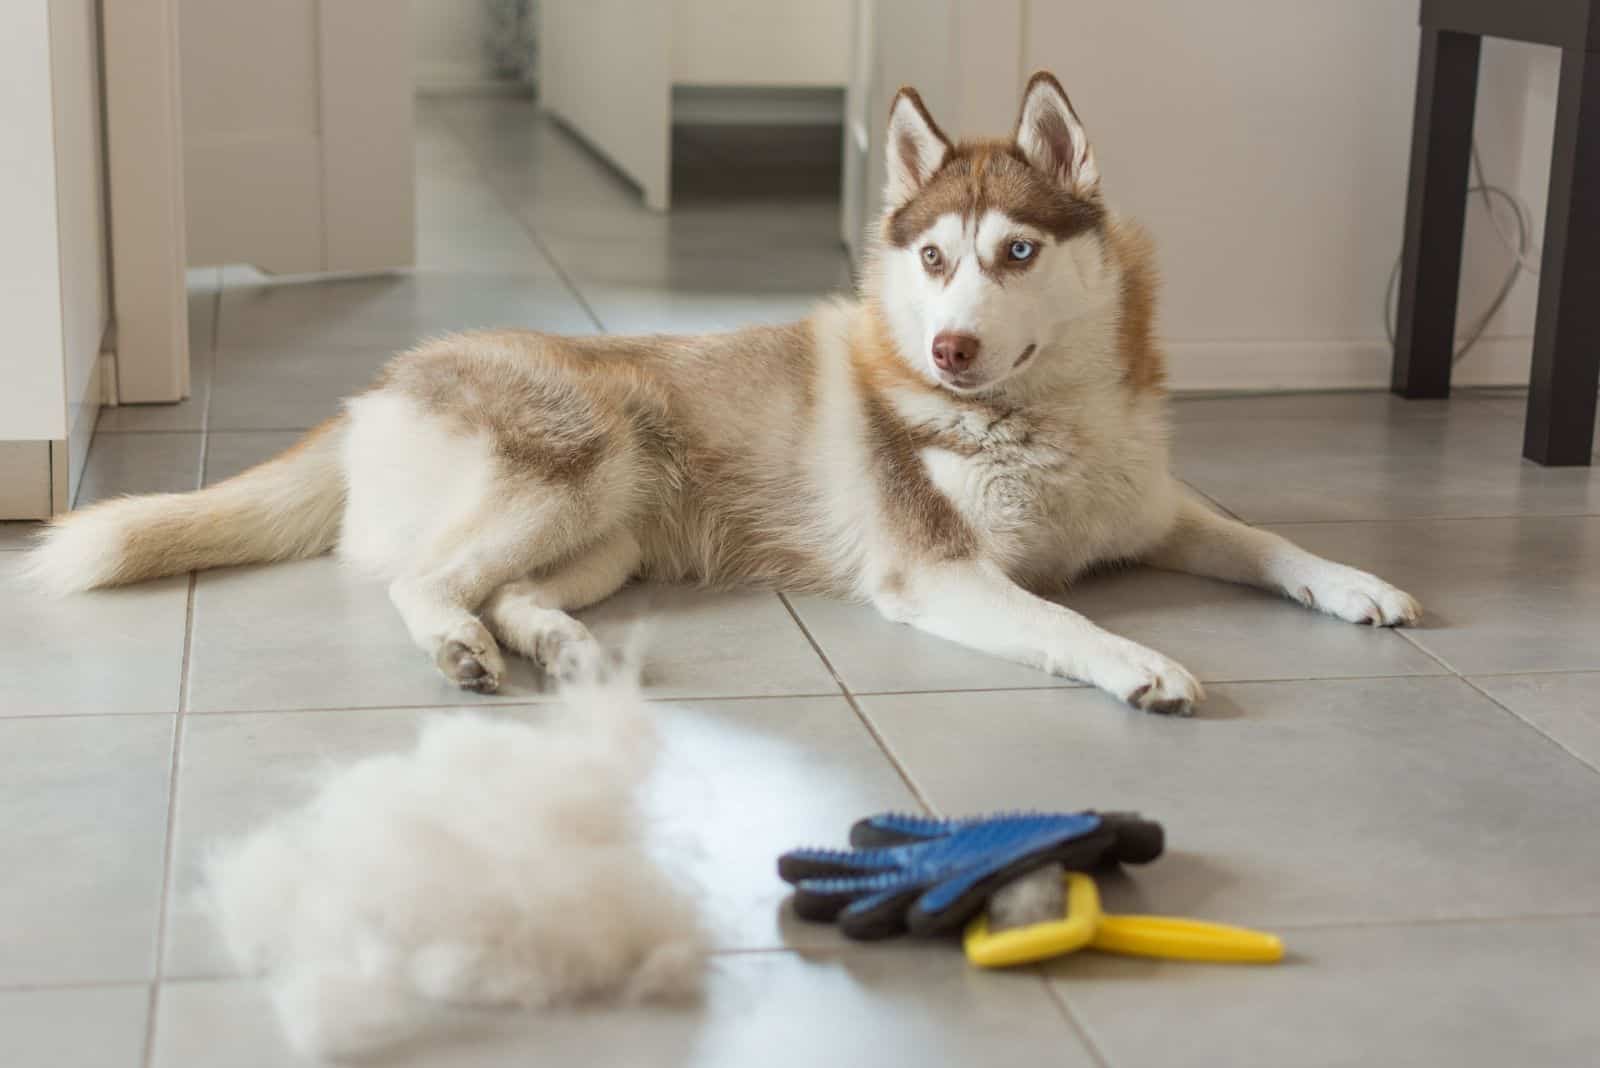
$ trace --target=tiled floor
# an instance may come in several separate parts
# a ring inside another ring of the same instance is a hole
[[[1210,684],[1211,699],[1191,721],[1136,714],[1093,692],[880,622],[869,611],[806,597],[637,589],[586,614],[604,638],[619,639],[637,616],[659,619],[646,682],[662,713],[668,753],[648,805],[667,827],[693,833],[719,952],[708,997],[697,1009],[600,1011],[491,1022],[481,1040],[415,1056],[428,1065],[1271,1065],[1586,1065],[1600,1048],[1600,700],[1600,477],[1587,470],[1542,470],[1519,461],[1520,397],[1468,392],[1447,403],[1402,403],[1383,394],[1187,399],[1175,403],[1181,475],[1228,510],[1397,581],[1430,609],[1425,625],[1402,633],[1347,627],[1256,592],[1150,571],[1094,578],[1066,598],[1101,622],[1183,660]],[[0,528],[0,1063],[8,1068],[291,1065],[255,986],[231,974],[191,896],[209,847],[300,797],[325,762],[405,745],[429,710],[486,703],[446,687],[408,642],[382,591],[321,561],[212,573],[48,604],[11,581],[27,530]],[[569,331],[707,328],[791,315],[849,278],[827,199],[686,199],[670,217],[648,215],[619,180],[516,100],[426,105],[418,138],[421,269],[408,275],[320,282],[270,281],[240,269],[197,273],[191,302],[197,396],[183,405],[105,413],[82,496],[194,488],[280,450],[415,336],[468,324],[522,323]],[[1113,907],[1194,914],[1278,929],[1293,949],[1286,965],[1258,970],[1080,956],[1014,975],[975,974],[951,945],[853,946],[789,916],[771,862],[788,845],[839,840],[857,815],[922,804],[949,813],[1017,806],[1137,808],[1166,822],[1172,850],[1156,864],[1104,882]],[[543,690],[524,664],[493,703],[499,715],[536,717]]]

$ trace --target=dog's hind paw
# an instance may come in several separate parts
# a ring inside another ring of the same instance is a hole
[[[560,682],[575,682],[593,679],[599,675],[604,658],[601,646],[586,627],[580,622],[569,617],[547,627],[538,635],[534,658],[550,677]]]
[[[474,620],[457,627],[447,639],[442,642],[436,655],[436,664],[444,675],[465,690],[481,693],[493,693],[497,691],[505,669],[503,659],[493,638],[482,624]]]

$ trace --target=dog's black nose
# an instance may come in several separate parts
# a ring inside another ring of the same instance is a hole
[[[935,365],[941,370],[956,373],[966,370],[975,360],[980,350],[980,340],[972,335],[949,331],[939,333],[934,339],[932,346],[932,355]]]

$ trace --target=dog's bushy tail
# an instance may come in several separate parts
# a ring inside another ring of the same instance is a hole
[[[231,565],[303,558],[327,552],[337,541],[345,496],[345,483],[339,455],[346,419],[342,416],[323,424],[281,455],[214,486],[195,492],[118,498],[58,518],[46,530],[25,564],[25,572],[39,587],[58,594],[125,584],[177,573]]]

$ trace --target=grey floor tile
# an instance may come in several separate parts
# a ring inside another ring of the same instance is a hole
[[[0,559],[0,677],[0,716],[100,713],[175,713],[180,689],[187,602],[187,577],[177,576],[137,586],[54,598],[41,593],[20,579],[21,554],[6,553]]]
[[[368,389],[397,349],[386,347],[326,347],[310,344],[279,347],[222,348],[218,352],[208,427],[214,431],[307,429],[341,412],[341,400]]]
[[[872,607],[820,596],[788,595],[790,604],[845,685],[855,692],[974,690],[1066,686],[1077,685],[1068,680],[989,656],[885,619]]]
[[[426,337],[458,330],[492,327],[521,327],[559,333],[592,333],[593,324],[562,284],[521,275],[442,273],[417,273],[232,286],[224,290],[220,309],[219,350],[243,346],[368,346],[404,349]]]
[[[784,238],[785,254],[777,260],[750,250],[764,241],[758,234],[746,234],[730,220],[719,226],[650,233],[625,240],[597,241],[590,237],[547,237],[551,255],[571,278],[606,330],[619,333],[704,332],[732,329],[755,323],[794,321],[807,315],[828,294],[849,291],[850,262],[834,236],[801,244]]]
[[[541,674],[528,662],[512,656],[500,695],[485,697],[463,691],[444,680],[428,657],[412,643],[382,584],[343,570],[332,556],[291,563],[205,572],[199,576],[195,608],[195,630],[190,669],[189,710],[199,712],[410,706],[468,705],[542,698],[544,691]]]
[[[1600,918],[1305,931],[1293,934],[1290,961],[1267,969],[1119,959],[1097,954],[1079,954],[1051,964],[1052,981],[1110,1064],[1170,1068],[1227,1065],[1239,1068],[1292,1068],[1341,1065],[1448,1065],[1457,1068],[1564,1068],[1591,1063],[1600,1040],[1600,1021],[1592,1010],[1595,964],[1600,958]]]
[[[672,844],[676,864],[703,888],[706,913],[717,945],[728,948],[835,947],[842,942],[831,927],[803,923],[785,905],[787,888],[775,875],[774,860],[781,851],[805,843],[844,842],[849,825],[868,812],[915,807],[915,801],[843,698],[785,698],[656,705],[662,740],[661,760],[644,796],[644,811],[658,840]],[[192,716],[185,719],[175,825],[173,891],[169,901],[165,975],[203,978],[233,973],[197,898],[205,860],[212,848],[306,798],[328,766],[410,746],[423,719],[444,712],[371,709],[297,714]],[[492,713],[538,721],[541,710],[509,709]]]
[[[100,500],[122,495],[190,491],[199,486],[202,435],[190,432],[133,433],[110,433],[98,430],[92,441],[75,504],[80,508]]]
[[[438,102],[437,98],[419,98],[417,102],[416,122],[414,134],[414,155],[416,174],[419,179],[433,178],[472,179],[480,175],[481,167],[452,127],[460,123],[436,112],[433,106]]]
[[[97,428],[102,432],[196,430],[203,429],[211,377],[216,307],[220,294],[219,271],[211,269],[206,272],[209,281],[201,285],[191,284],[188,291],[191,391],[188,399],[172,404],[135,404],[101,409]]]
[[[141,1068],[149,997],[148,987],[141,985],[0,991],[0,1061],[14,1068]]]
[[[687,334],[725,331],[751,325],[785,323],[800,320],[811,312],[827,292],[821,289],[798,293],[664,291],[656,288],[621,286],[578,279],[575,283],[607,332],[622,334],[645,334],[654,333]]]
[[[1393,632],[1352,626],[1261,591],[1201,578],[1145,569],[1093,576],[1078,583],[1061,600],[1099,625],[1169,655],[1206,681],[1352,677],[1446,673],[1435,661]],[[1073,685],[1069,681],[980,654],[885,620],[874,609],[811,597],[793,597],[790,601],[847,686],[856,692],[995,689]]]
[[[208,435],[204,481],[206,485],[212,485],[238,474],[285,451],[304,436],[302,431],[267,431],[213,432]]]
[[[499,694],[487,698],[458,690],[438,675],[429,657],[413,646],[382,585],[342,569],[331,556],[288,564],[208,572],[200,575],[195,608],[195,634],[190,675],[190,710],[197,712],[473,704],[538,699],[548,691],[539,670],[521,657],[508,656],[508,674]],[[837,694],[833,679],[775,595],[757,591],[714,593],[688,590],[638,588],[579,614],[610,648],[622,647],[639,621],[671,620],[654,628],[645,666],[646,691],[657,697]]]
[[[198,431],[203,429],[213,369],[213,354],[209,351],[191,350],[191,395],[175,404],[132,404],[101,408],[96,432]]]
[[[1060,600],[1101,626],[1157,650],[1179,661],[1204,681],[1259,680],[1438,674],[1444,669],[1392,630],[1358,626],[1308,609],[1268,592],[1210,579],[1142,568],[1093,576],[1075,585]],[[1293,539],[1297,527],[1282,531]],[[1383,575],[1403,586],[1393,575]]]
[[[41,523],[29,521],[0,521],[0,551],[19,551],[27,548],[42,527]]]
[[[1523,401],[1517,397],[1460,395],[1448,401],[1407,401],[1383,392],[1181,399],[1174,404],[1176,468],[1183,479],[1253,523],[1450,516],[1600,513],[1600,475],[1592,468],[1543,468],[1521,459]]]
[[[1311,550],[1376,573],[1409,591],[1420,600],[1426,613],[1420,626],[1407,629],[1404,635],[1464,674],[1600,670],[1600,517],[1535,517],[1502,519],[1418,521],[1376,524],[1289,525],[1278,529]]]
[[[648,585],[631,587],[596,606],[576,613],[608,648],[619,649],[627,644],[635,627],[642,623],[647,637],[644,671],[645,691],[652,697],[712,697],[838,694],[838,685],[776,594],[759,590],[711,591]]]
[[[774,861],[781,852],[804,845],[846,845],[849,827],[865,815],[884,810],[917,810],[918,804],[850,706],[841,698],[783,698],[661,704],[662,761],[647,793],[646,813],[665,840],[683,842],[686,870],[705,890],[705,910],[717,945],[728,948],[837,947],[845,943],[832,927],[799,921],[787,904],[788,887],[777,878]]]
[[[952,815],[1020,807],[1141,811],[1167,827],[1168,854],[1147,867],[1103,881],[1109,906],[1118,911],[1171,913],[1262,926],[1566,913],[1593,910],[1600,850],[1583,848],[1600,794],[1600,777],[1457,678],[1429,678],[1214,685],[1195,719],[1170,719],[1127,710],[1089,690],[865,697],[860,703],[929,802]]]
[[[1470,680],[1502,704],[1595,768],[1600,769],[1600,673],[1560,673],[1477,677]]]
[[[592,1008],[554,1012],[485,1014],[461,1038],[390,1055],[384,1063],[450,1068],[484,1068],[510,1064],[667,1066],[796,1068],[818,1064],[1030,1068],[1047,1065],[1077,1068],[1094,1064],[1033,974],[976,973],[951,946],[882,947],[839,955],[749,954],[716,959],[704,1001],[681,1007]],[[158,1068],[195,1068],[217,1064],[225,1054],[230,1068],[276,1068],[300,1063],[287,1052],[260,988],[242,981],[169,984],[162,991],[153,1064]]]
[[[360,709],[286,715],[249,715],[185,716],[176,789],[172,871],[162,972],[168,977],[225,976],[234,971],[198,896],[210,852],[293,807],[305,803],[328,770],[378,753],[407,750],[415,741],[420,722],[428,713],[418,710]]]
[[[153,977],[169,784],[169,761],[175,717],[165,716],[0,718],[0,722],[0,864],[0,916],[0,986],[139,981]]]
[[[549,280],[557,278],[555,272],[531,238],[521,220],[507,209],[503,202],[475,171],[468,175],[420,173],[417,182],[417,267],[428,270],[480,273],[524,274]]]
[[[687,230],[617,242],[550,237],[545,240],[557,264],[581,285],[586,282],[689,294],[718,295],[736,293],[809,296],[850,285],[849,258],[833,233],[815,244],[786,247],[782,256],[775,258],[751,235],[743,234],[735,227],[721,226],[703,233]]]

